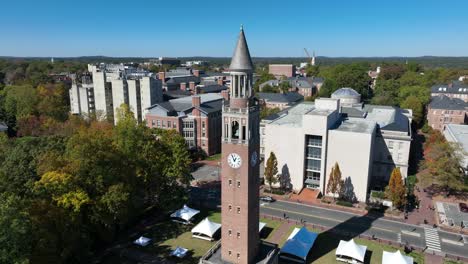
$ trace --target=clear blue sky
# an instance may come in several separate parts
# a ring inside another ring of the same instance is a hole
[[[81,56],[90,55],[155,57],[160,56],[231,56],[234,47],[240,24],[244,25],[252,56],[291,56],[298,57],[305,56],[303,48],[316,51],[319,56],[420,56],[425,55],[448,56],[468,56],[468,0],[389,0],[385,1],[343,0],[268,1],[246,0],[231,1],[219,0],[189,0],[146,0],[134,1],[82,0],[10,0],[0,3],[0,56]]]

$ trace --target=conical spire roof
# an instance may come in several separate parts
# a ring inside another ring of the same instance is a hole
[[[254,68],[253,65],[246,40],[243,29],[243,27],[242,26],[240,32],[239,37],[237,43],[231,62],[229,69],[232,70],[253,71]]]

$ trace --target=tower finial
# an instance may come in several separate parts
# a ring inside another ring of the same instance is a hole
[[[240,29],[242,32],[243,30],[243,24],[241,24]]]

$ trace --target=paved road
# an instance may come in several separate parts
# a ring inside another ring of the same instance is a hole
[[[270,204],[262,205],[260,210],[262,214],[270,215],[282,218],[285,213],[290,219],[300,221],[301,219],[310,223],[330,227],[336,230],[371,236],[404,244],[407,242],[412,245],[422,248],[427,247],[432,250],[440,250],[444,253],[461,256],[468,258],[468,244],[464,244],[460,235],[443,231],[427,226],[417,226],[376,217],[364,216],[346,212],[312,206],[296,203],[281,201],[277,201]]]

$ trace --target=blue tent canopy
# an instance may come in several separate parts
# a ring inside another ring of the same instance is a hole
[[[304,226],[300,229],[296,228],[292,234],[293,236],[288,239],[285,244],[281,249],[279,254],[286,254],[294,256],[301,259],[305,261],[309,252],[313,245],[318,235],[317,233],[312,232],[308,231]]]

